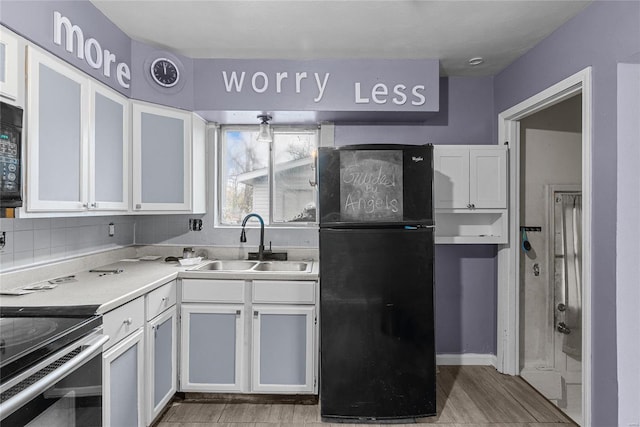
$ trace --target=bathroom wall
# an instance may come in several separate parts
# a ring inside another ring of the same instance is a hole
[[[521,250],[520,263],[520,271],[521,275],[520,288],[521,367],[553,366],[553,313],[550,311],[553,285],[549,283],[548,225],[546,221],[548,204],[545,185],[554,184],[581,184],[581,103],[583,98],[579,95],[526,118],[520,122],[521,142],[521,213],[520,224],[524,226],[542,226],[542,232],[528,232],[528,238],[533,248],[525,255]],[[533,270],[534,264],[539,264],[540,276],[535,276]]]

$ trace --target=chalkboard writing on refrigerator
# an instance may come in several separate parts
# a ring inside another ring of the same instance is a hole
[[[361,151],[344,151],[340,153],[340,213],[342,221],[351,222],[397,222],[403,220],[403,154],[401,150],[365,150]]]

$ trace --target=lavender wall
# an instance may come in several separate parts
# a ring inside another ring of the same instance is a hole
[[[627,63],[618,65],[618,116],[617,120],[618,136],[618,144],[617,255],[617,350],[619,397],[619,425],[640,425],[640,408],[637,404],[640,400],[640,341],[640,313],[638,309],[640,302],[640,288],[637,281],[640,276],[640,225],[638,221],[640,217],[640,175],[637,168],[640,161],[640,121],[640,60],[633,64]]]
[[[112,70],[110,78],[105,77],[100,69],[95,69],[89,66],[85,60],[78,59],[75,54],[67,52],[64,47],[65,33],[63,32],[63,46],[54,44],[54,11],[58,11],[70,20],[71,24],[77,25],[82,29],[85,40],[92,37],[98,41],[103,50],[107,49],[116,55],[116,63],[123,62],[131,66],[131,39],[89,2],[81,1],[34,1],[2,0],[0,18],[0,22],[17,33],[67,62],[77,67],[88,74],[126,95],[130,97],[130,90],[122,87],[115,80],[115,70]]]
[[[616,94],[617,64],[640,51],[640,1],[596,1],[495,77],[495,114],[503,111],[588,66],[592,67],[593,110],[592,117],[593,140],[592,159],[592,242],[592,322],[592,425],[617,425],[616,328],[616,180]]]
[[[440,79],[440,111],[428,117],[423,123],[414,125],[400,124],[395,125],[385,124],[350,125],[346,124],[336,125],[335,134],[335,145],[347,145],[363,143],[448,144],[460,144],[464,145],[483,144],[494,144],[496,140],[493,132],[494,128],[493,105],[493,77],[449,77]]]

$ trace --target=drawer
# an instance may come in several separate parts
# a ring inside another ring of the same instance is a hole
[[[253,297],[252,301],[256,303],[291,303],[314,304],[316,295],[314,281],[282,281],[260,280],[255,280],[253,283]]]
[[[219,302],[240,303],[244,303],[244,280],[223,280],[201,279],[183,279],[182,284],[182,301],[189,302]]]
[[[104,333],[110,337],[104,348],[109,348],[144,325],[144,297],[140,297],[105,314],[103,318],[103,327]]]
[[[151,320],[170,307],[176,304],[177,297],[176,282],[175,280],[160,287],[149,293],[146,297],[146,311],[147,315],[146,320]]]

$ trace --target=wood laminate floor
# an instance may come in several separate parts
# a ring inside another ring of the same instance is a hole
[[[437,416],[418,419],[413,424],[391,424],[395,426],[410,426],[431,424],[461,427],[478,426],[523,427],[569,427],[575,424],[558,409],[538,393],[521,378],[498,373],[493,367],[483,366],[440,366],[437,378]],[[158,427],[201,427],[208,425],[219,427],[265,427],[322,426],[343,427],[354,426],[354,424],[332,424],[321,421],[319,406],[315,405],[202,403],[198,402],[180,401],[173,404],[156,425]],[[365,424],[370,427],[381,424]]]

